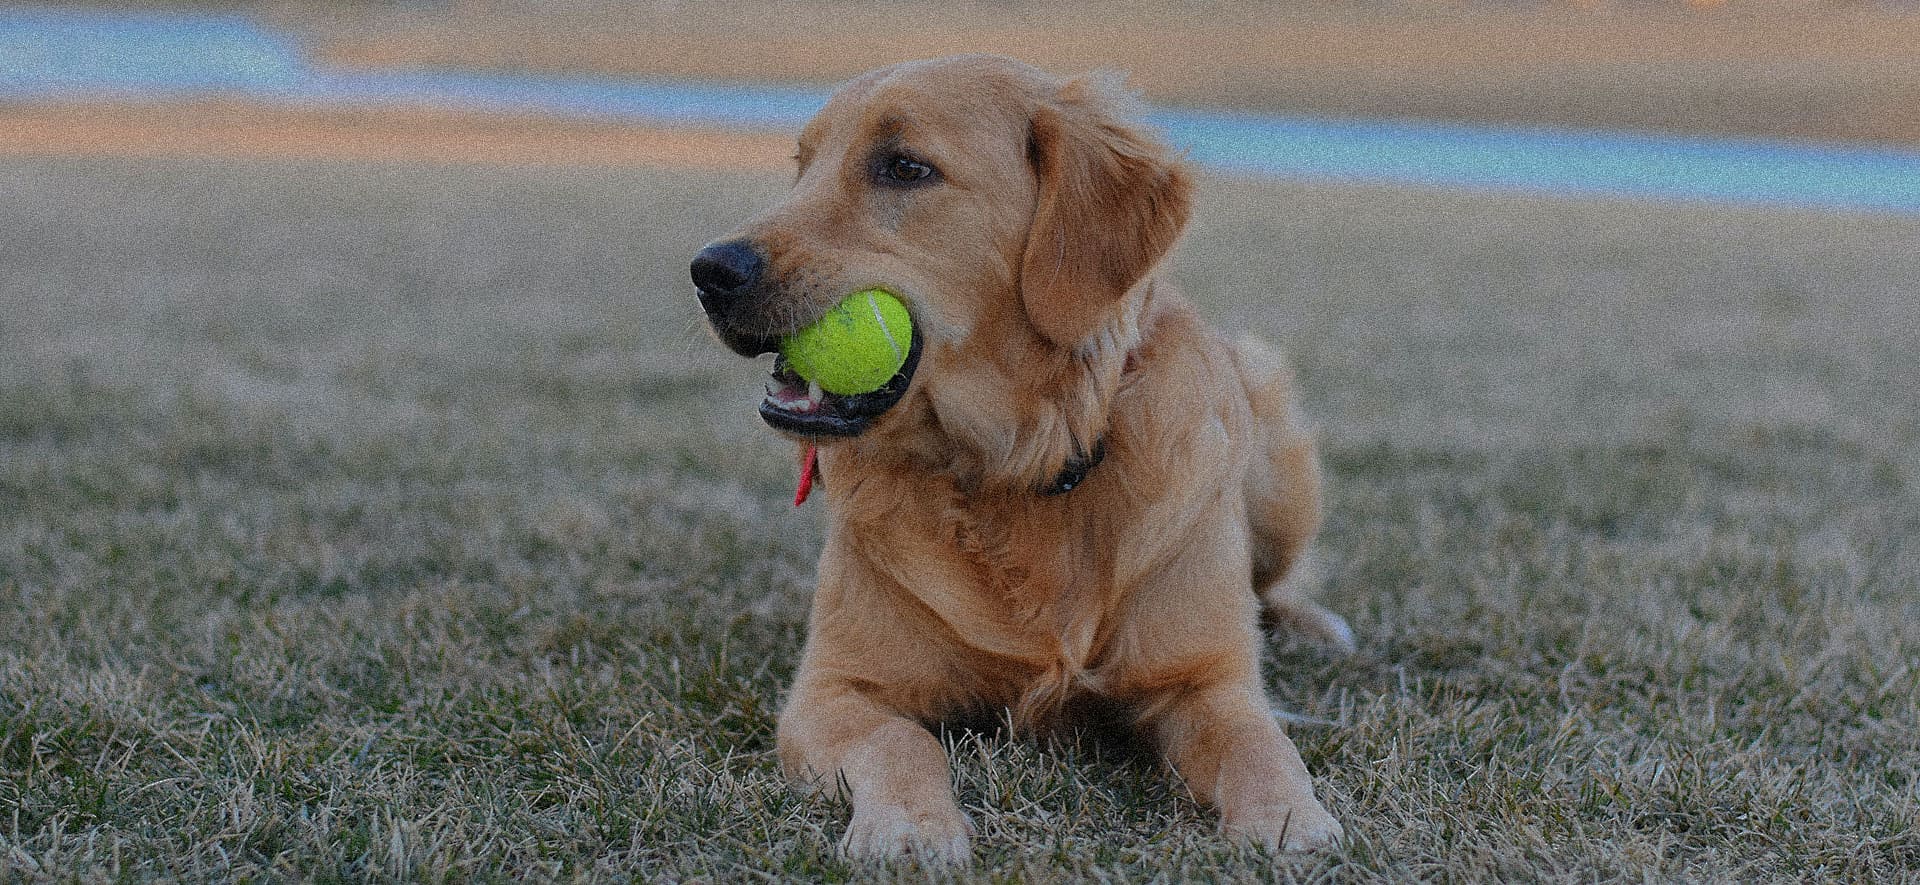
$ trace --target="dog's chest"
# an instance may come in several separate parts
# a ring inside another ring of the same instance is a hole
[[[980,646],[1020,649],[1019,659],[994,668],[990,692],[1029,718],[1040,718],[1072,696],[1098,658],[1116,607],[1111,576],[1111,557],[1100,542],[1103,533],[1093,520],[1076,514],[955,510],[943,522],[944,540],[969,577],[976,600],[994,614],[990,621],[1001,634]]]
[[[942,534],[983,600],[994,606],[1008,625],[1047,636],[1059,633],[1059,628],[1098,614],[1104,606],[1103,582],[1110,560],[1099,547],[1097,530],[1087,518],[1073,514],[1017,512],[1008,513],[953,507],[942,520]]]

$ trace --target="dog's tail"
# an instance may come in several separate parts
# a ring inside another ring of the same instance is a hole
[[[1312,601],[1320,583],[1318,563],[1310,548],[1321,523],[1321,475],[1314,438],[1292,397],[1293,374],[1280,350],[1250,335],[1236,345],[1236,361],[1258,430],[1245,494],[1253,545],[1253,587],[1273,625],[1350,653],[1356,648],[1353,633],[1343,618]]]

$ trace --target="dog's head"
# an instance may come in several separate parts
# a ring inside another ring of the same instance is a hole
[[[1170,153],[1129,118],[1129,100],[1115,79],[1092,75],[1063,81],[1005,57],[967,56],[897,65],[868,73],[841,87],[798,139],[798,179],[787,198],[701,251],[691,266],[700,301],[720,341],[744,356],[775,352],[781,338],[819,319],[847,294],[876,287],[898,294],[915,318],[912,351],[899,376],[878,392],[853,396],[814,395],[778,362],[761,413],[773,427],[797,436],[881,438],[972,463],[983,476],[1027,483],[1057,473],[1065,461],[1098,444],[1126,354],[1136,345],[1146,277],[1179,235],[1188,217],[1191,180]]]

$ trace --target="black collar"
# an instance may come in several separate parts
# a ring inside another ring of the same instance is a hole
[[[1103,461],[1105,454],[1105,442],[1103,438],[1095,442],[1091,453],[1075,455],[1067,460],[1063,468],[1050,485],[1041,490],[1041,494],[1047,496],[1057,496],[1071,491],[1083,482],[1089,473]]]

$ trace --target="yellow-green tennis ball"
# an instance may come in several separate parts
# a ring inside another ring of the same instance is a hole
[[[840,396],[870,392],[886,385],[905,363],[911,346],[912,320],[904,304],[892,294],[876,289],[854,293],[841,301],[818,322],[784,339],[780,350],[790,368],[806,380],[818,383],[823,390]]]

